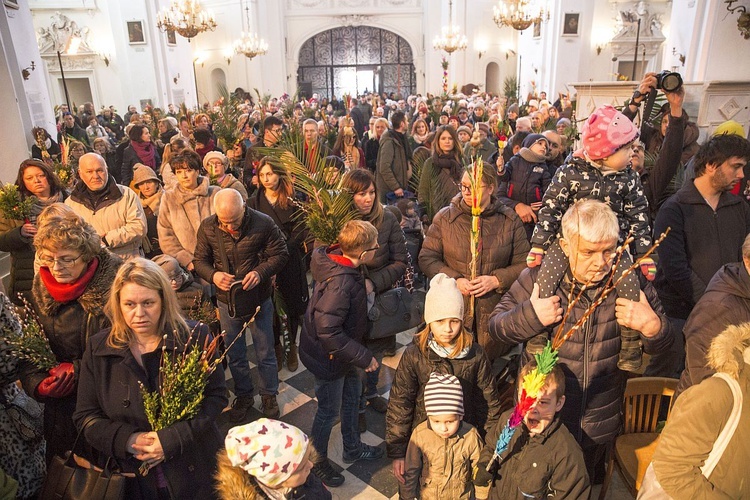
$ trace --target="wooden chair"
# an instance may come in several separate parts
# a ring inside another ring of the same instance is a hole
[[[610,451],[605,479],[598,500],[604,499],[612,478],[613,471],[615,466],[635,499],[658,442],[659,435],[656,431],[660,412],[663,406],[667,404],[667,418],[671,410],[672,400],[678,380],[669,378],[655,377],[642,377],[627,380],[623,404],[624,422],[623,433],[616,438],[614,445]]]

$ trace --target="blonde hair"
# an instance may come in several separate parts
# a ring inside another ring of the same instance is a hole
[[[352,220],[345,223],[338,236],[338,240],[342,252],[346,255],[358,255],[369,247],[377,242],[378,232],[376,228],[369,222],[358,220]]]
[[[454,347],[449,355],[450,359],[455,357],[465,349],[471,346],[474,342],[474,337],[467,329],[463,327],[463,320],[461,330],[456,339]],[[428,343],[431,331],[429,324],[426,327],[415,335],[417,341],[417,345],[422,354],[426,356],[428,354],[429,348]]]
[[[181,314],[181,309],[166,272],[157,263],[144,258],[138,257],[127,261],[120,267],[113,281],[110,296],[105,311],[112,324],[111,330],[107,341],[108,345],[115,348],[126,348],[134,339],[134,335],[124,318],[120,303],[121,291],[126,283],[133,283],[158,292],[162,300],[161,311],[157,328],[163,334],[175,334],[175,341],[180,344],[184,344],[189,334],[189,328]]]
[[[53,251],[65,249],[79,251],[84,262],[89,263],[101,250],[101,239],[94,228],[78,215],[61,207],[59,203],[55,203],[44,209],[39,217],[38,229],[33,241],[38,254],[43,250]]]

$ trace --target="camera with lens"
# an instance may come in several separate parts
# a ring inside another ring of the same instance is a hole
[[[656,89],[660,89],[669,92],[674,92],[679,90],[684,83],[680,74],[676,72],[672,72],[668,70],[665,70],[656,75]]]

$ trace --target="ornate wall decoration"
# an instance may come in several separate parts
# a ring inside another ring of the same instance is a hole
[[[40,53],[55,53],[58,51],[64,51],[70,38],[74,36],[80,38],[81,42],[78,50],[82,53],[93,52],[88,45],[89,28],[85,26],[80,28],[77,23],[58,11],[51,18],[52,22],[48,28],[40,28],[37,30],[38,38],[38,42]]]

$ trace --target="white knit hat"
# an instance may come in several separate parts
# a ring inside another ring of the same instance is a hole
[[[424,402],[425,410],[427,415],[440,415],[451,414],[464,415],[463,394],[462,388],[459,380],[454,375],[432,372],[425,387],[424,394]]]
[[[447,318],[456,318],[463,321],[464,317],[464,299],[456,284],[456,280],[443,273],[439,273],[433,277],[430,283],[430,287],[426,295],[424,319],[427,324]]]

